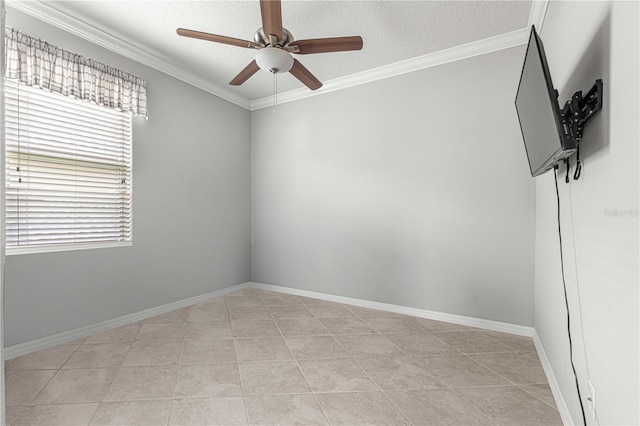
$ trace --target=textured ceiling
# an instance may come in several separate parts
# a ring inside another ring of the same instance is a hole
[[[393,63],[527,27],[532,5],[531,1],[288,1],[282,3],[283,25],[298,39],[359,35],[364,39],[364,46],[362,51],[296,56],[319,79],[324,82]],[[261,70],[240,87],[229,86],[228,82],[255,57],[253,50],[176,36],[175,29],[180,27],[251,40],[255,31],[261,26],[259,0],[243,1],[87,1],[47,1],[48,5],[98,29],[162,58],[166,58],[186,71],[206,80],[227,88],[250,100],[266,97],[273,93],[273,76]],[[304,87],[292,75],[286,74],[278,77],[278,91],[283,92]]]

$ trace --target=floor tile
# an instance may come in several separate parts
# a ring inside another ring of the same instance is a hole
[[[293,357],[287,345],[282,337],[265,337],[263,338],[239,338],[235,340],[235,345],[237,353],[238,361],[275,361],[292,360]]]
[[[315,304],[327,302],[330,303],[337,303],[335,302],[329,302],[321,299],[308,297],[304,296],[298,296],[298,298],[302,303],[306,305],[311,304]]]
[[[516,352],[510,353],[480,354],[469,356],[474,360],[517,384],[547,384],[547,379],[541,364],[538,360],[520,354]]]
[[[417,364],[414,360],[406,356],[389,357],[383,356],[373,358],[359,359],[358,363],[382,390],[394,390],[423,389],[443,387],[443,384],[431,373]]]
[[[171,339],[167,340],[157,339],[146,339],[144,340],[136,340],[132,345],[122,364],[124,366],[153,366],[179,364],[183,344],[182,340]]]
[[[157,324],[154,323],[150,324],[143,324],[135,340],[150,339],[180,339],[185,337],[187,327],[187,323],[159,323]]]
[[[62,369],[89,368],[120,367],[122,363],[131,347],[131,343],[127,342],[117,342],[113,343],[91,344],[82,345],[71,357],[64,365]]]
[[[174,397],[179,398],[206,397],[231,396],[242,395],[242,389],[237,364],[212,364],[182,365],[179,370],[175,387]]]
[[[144,323],[182,323],[187,321],[189,313],[189,307],[176,310],[163,314],[152,317],[145,320]]]
[[[340,392],[363,391],[377,391],[378,387],[355,361],[349,358],[337,359],[313,360],[299,361],[299,365],[312,391],[317,392]]]
[[[321,407],[332,425],[406,425],[410,424],[395,406],[380,392],[373,392],[361,393],[357,392],[355,393],[324,393],[316,394]]]
[[[288,305],[284,306],[279,305],[275,306],[268,306],[268,309],[272,317],[277,319],[280,318],[309,318],[313,316],[309,310],[303,305]]]
[[[194,426],[217,425],[247,425],[245,406],[242,397],[223,397],[220,398],[175,399],[172,403],[169,426]]]
[[[99,369],[87,369],[59,370],[47,385],[42,390],[31,403],[37,405],[94,402],[100,402],[109,388],[116,374],[117,369],[113,368],[101,368]]]
[[[480,333],[485,335],[498,341],[518,351],[525,352],[536,352],[535,346],[531,337],[515,335],[514,334],[485,330],[481,330]]]
[[[118,342],[131,342],[135,339],[142,325],[141,323],[132,324],[123,326],[112,329],[90,336],[85,340],[85,344]]]
[[[87,426],[91,420],[98,407],[99,403],[91,403],[89,404],[73,404],[51,405],[42,405],[27,407],[22,413],[16,424],[23,426],[40,426],[44,425],[51,426],[57,425],[62,426]]]
[[[485,425],[489,426],[494,424],[479,411],[450,390],[446,389],[429,389],[425,390],[391,391],[386,395],[391,399],[405,416],[415,425]]]
[[[541,400],[551,406],[557,409],[557,406],[553,394],[549,385],[547,384],[536,384],[534,385],[522,385],[519,387],[527,392]]]
[[[558,411],[517,387],[513,386],[498,387],[462,388],[454,390],[460,395],[493,421],[499,425],[563,425]]]
[[[171,404],[171,400],[168,399],[164,400],[133,401],[129,402],[105,402],[100,404],[91,422],[91,426],[149,426],[166,425],[168,421]]]
[[[230,309],[236,307],[263,307],[264,303],[261,296],[237,296],[235,297],[231,297],[227,298],[227,304]]]
[[[471,330],[471,327],[466,326],[447,322],[440,321],[424,318],[420,318],[416,317],[415,320],[424,330],[428,332],[449,331],[460,331]]]
[[[76,339],[66,342],[65,342],[60,345],[80,345],[84,343],[86,341],[87,337],[83,337],[81,338]]]
[[[228,321],[215,321],[211,322],[192,322],[187,324],[185,334],[185,338],[198,339],[224,339],[233,337],[230,322]]]
[[[384,334],[387,333],[422,333],[425,331],[418,323],[415,318],[402,316],[391,316],[387,317],[366,317],[364,321],[377,331]]]
[[[254,425],[322,425],[328,423],[314,396],[309,394],[293,394],[291,395],[254,395],[246,397],[246,403],[249,420],[249,424]]]
[[[188,318],[188,322],[207,322],[225,320],[229,321],[229,316],[226,301],[220,298],[221,299],[215,299],[209,302],[194,305],[190,307]]]
[[[560,418],[534,346],[530,338],[259,289],[246,289],[190,307],[181,309],[8,361],[6,375],[7,424],[86,424],[91,414],[94,424],[246,424],[245,403],[252,424],[324,424],[327,420],[312,391],[334,424],[407,424],[404,415],[415,424],[560,424]],[[136,365],[174,363],[166,366]],[[332,334],[303,335],[320,332]]]
[[[336,341],[333,336],[296,336],[292,337],[285,337],[285,340],[296,360],[313,359],[347,358],[349,355]]]
[[[469,354],[503,352],[513,351],[515,350],[499,342],[476,331],[452,331],[448,332],[435,332],[433,335],[446,342],[451,346],[464,353]]]
[[[273,320],[240,319],[231,321],[232,332],[234,337],[256,337],[279,336],[281,335],[279,330]]]
[[[105,402],[110,401],[128,401],[150,399],[171,398],[173,395],[174,385],[176,381],[178,366],[174,365],[172,366],[150,367],[121,367],[118,371],[104,399]]]
[[[273,293],[271,294],[262,296],[262,301],[263,299],[265,305],[271,306],[282,305],[301,305],[302,303],[298,297],[298,296],[288,294],[280,293]]]
[[[336,317],[332,318],[320,318],[321,323],[328,329],[331,334],[359,334],[376,333],[376,331],[361,319],[357,317]]]
[[[306,305],[309,311],[315,316],[319,318],[326,317],[338,317],[355,316],[355,314],[346,307],[340,304],[329,303],[325,302],[325,304],[308,304]]]
[[[236,362],[236,351],[234,345],[233,339],[212,339],[202,340],[185,338],[183,346],[181,364],[185,365],[190,364],[219,363],[229,363]]]
[[[66,362],[79,347],[79,345],[61,345],[42,350],[26,355],[17,357],[6,361],[5,366],[5,371],[24,370],[43,370],[50,369],[57,370]]]
[[[31,402],[34,398],[56,374],[56,370],[39,370],[37,371],[9,371],[5,372],[5,402],[6,406],[10,406],[25,405]]]
[[[231,320],[253,319],[264,320],[269,320],[272,318],[270,312],[266,306],[261,306],[259,307],[237,307],[229,309],[229,313]]]
[[[6,406],[5,409],[6,421],[6,425],[11,426],[16,422],[26,408],[25,406]]]
[[[361,318],[380,317],[393,317],[400,316],[402,315],[392,312],[374,309],[364,307],[356,306],[349,305],[348,308],[357,316]]]
[[[276,323],[281,332],[285,336],[308,335],[316,335],[329,334],[328,330],[325,327],[317,318],[292,318],[290,319],[275,319]]]
[[[394,333],[385,335],[387,338],[403,350],[406,354],[414,356],[427,355],[437,355],[460,354],[457,350],[445,342],[434,335],[426,333]]]
[[[305,393],[310,392],[309,388],[296,362],[279,361],[281,362],[248,362],[240,363],[240,369],[244,393],[248,395],[255,394]]]
[[[326,300],[301,296],[298,296],[298,298],[304,305],[309,306],[313,306],[320,307],[318,306],[333,307],[343,307],[348,309],[347,305],[337,302]]]
[[[445,356],[414,357],[414,359],[431,374],[443,383],[449,387],[489,386],[498,385],[509,385],[509,381],[489,370],[475,361],[464,355],[449,355]]]
[[[402,351],[397,346],[384,336],[375,334],[371,334],[367,335],[339,335],[335,336],[336,340],[348,351],[350,355],[357,358],[366,357],[386,355],[403,355]]]

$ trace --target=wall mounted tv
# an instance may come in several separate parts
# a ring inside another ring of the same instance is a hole
[[[598,79],[593,87],[583,99],[582,92],[576,92],[561,110],[558,103],[558,93],[553,86],[542,41],[532,26],[515,102],[531,173],[533,177],[541,175],[574,154],[578,148],[582,135],[583,126],[602,106],[602,81]]]

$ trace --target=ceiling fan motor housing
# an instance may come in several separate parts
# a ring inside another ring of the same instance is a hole
[[[280,48],[271,46],[258,50],[256,53],[255,60],[260,69],[276,74],[289,72],[293,65],[294,60],[290,53]]]
[[[254,42],[263,46],[268,46],[272,43],[269,35],[265,33],[265,32],[262,26],[255,32],[254,37]],[[282,38],[276,40],[277,45],[283,47],[289,44],[294,41],[294,38],[290,31],[283,27],[282,30]]]

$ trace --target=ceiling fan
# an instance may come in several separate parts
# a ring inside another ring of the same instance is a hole
[[[292,57],[291,53],[300,54],[310,54],[358,50],[362,49],[363,41],[360,36],[325,38],[301,40],[295,40],[290,32],[282,26],[281,0],[260,0],[262,27],[258,29],[254,35],[254,41],[245,40],[208,33],[180,28],[176,29],[178,35],[257,50],[255,59],[244,68],[229,84],[238,86],[242,84],[260,69],[276,74],[289,72],[311,90],[315,90],[321,87],[322,83],[296,59]]]

